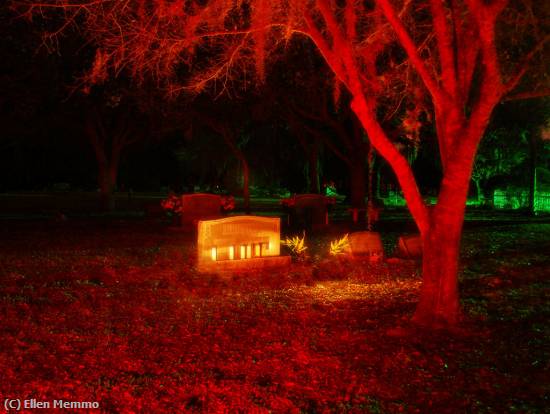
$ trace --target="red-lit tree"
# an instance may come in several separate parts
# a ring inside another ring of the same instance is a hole
[[[304,126],[300,119],[297,118],[292,111],[285,111],[284,117],[293,135],[296,137],[306,156],[307,162],[307,192],[315,194],[320,194],[321,191],[319,175],[319,155],[321,147],[321,140],[316,137],[308,128]]]
[[[319,147],[321,144],[345,164],[349,174],[350,202],[353,207],[361,208],[365,207],[366,185],[367,184],[365,170],[368,159],[369,144],[363,129],[349,105],[349,95],[338,88],[334,88],[334,79],[330,70],[312,47],[299,39],[295,39],[286,46],[285,59],[276,64],[267,79],[269,92],[268,100],[275,103],[273,110],[286,121],[306,153],[309,167],[311,192],[319,192],[318,173],[315,167],[318,160]]]
[[[84,132],[93,150],[97,164],[98,172],[98,182],[101,208],[105,210],[113,210],[113,194],[116,189],[120,163],[125,153],[129,147],[147,137],[142,120],[136,120],[138,112],[135,108],[135,104],[130,103],[130,93],[122,89],[112,89],[108,88],[89,96],[83,106],[83,122]]]
[[[208,86],[227,88],[233,79],[246,86],[250,78],[249,68],[253,66],[259,81],[265,79],[265,69],[284,47],[284,43],[293,35],[304,36],[312,41],[334,74],[338,87],[345,87],[352,97],[351,106],[366,131],[373,146],[395,171],[412,215],[421,233],[424,247],[422,292],[414,320],[426,325],[455,324],[460,315],[457,281],[459,250],[467,194],[475,153],[495,106],[520,83],[531,63],[541,52],[549,37],[537,23],[536,17],[548,18],[548,2],[493,0],[251,0],[245,1],[223,0],[186,1],[182,0],[47,0],[40,2],[20,0],[30,6],[27,12],[62,9],[67,23],[78,23],[99,49],[89,80],[96,82],[127,69],[139,80],[150,74],[163,81],[171,92],[187,87],[199,92]],[[427,207],[420,193],[410,166],[381,125],[379,111],[386,97],[401,94],[414,111],[425,105],[433,114],[439,146],[443,175],[437,205]],[[179,75],[185,72],[193,74],[187,86],[178,86]]]
[[[242,132],[242,125],[246,125],[246,121],[243,116],[242,107],[229,110],[229,106],[224,112],[220,103],[215,104],[211,103],[208,107],[197,107],[190,112],[191,116],[207,126],[221,136],[224,142],[239,162],[242,172],[242,187],[243,207],[246,213],[250,215],[250,166],[247,158],[240,146],[238,134]],[[231,103],[224,102],[228,105]]]
[[[221,137],[224,143],[238,161],[240,166],[241,173],[238,180],[242,185],[241,193],[243,198],[243,208],[246,213],[250,214],[250,163],[243,149],[244,143],[248,140],[247,131],[250,127],[250,122],[254,117],[255,110],[258,106],[256,97],[251,94],[231,100],[226,96],[215,97],[205,94],[200,97],[194,97],[190,100],[180,99],[169,99],[162,107],[162,123],[166,125],[158,130],[161,135],[170,131],[183,130],[187,138],[195,140],[200,139],[201,128],[205,127]]]
[[[344,109],[340,114],[330,113],[327,100],[319,96],[317,101],[308,105],[299,106],[290,101],[287,105],[288,112],[287,117],[289,123],[300,126],[316,138],[316,142],[321,142],[347,166],[349,172],[350,186],[350,202],[352,206],[360,208],[365,206],[365,200],[367,184],[365,167],[368,161],[369,144],[364,137],[364,133],[354,114]]]

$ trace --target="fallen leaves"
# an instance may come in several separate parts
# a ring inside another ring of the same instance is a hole
[[[195,273],[193,238],[134,225],[125,229],[67,228],[54,240],[44,228],[13,228],[14,241],[0,261],[4,273],[0,281],[1,349],[0,394],[24,398],[97,400],[105,412],[431,412],[535,412],[545,406],[543,395],[547,389],[549,316],[548,283],[540,261],[518,257],[504,264],[515,271],[498,273],[502,260],[481,264],[478,270],[466,272],[461,285],[470,335],[421,331],[407,322],[415,306],[420,284],[415,263],[401,262],[372,264],[324,258],[295,262],[289,270],[223,277]],[[528,262],[531,274],[522,276]],[[500,238],[488,232],[494,244]],[[533,254],[527,244],[525,255]],[[532,239],[539,246],[544,239]]]

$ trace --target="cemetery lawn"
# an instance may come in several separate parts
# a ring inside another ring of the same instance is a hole
[[[426,332],[407,324],[416,304],[420,282],[418,263],[394,260],[378,264],[356,263],[326,256],[327,243],[339,233],[308,239],[310,257],[284,270],[227,276],[201,275],[194,270],[194,240],[191,234],[169,229],[164,223],[90,220],[58,222],[4,222],[0,231],[0,336],[0,397],[5,398],[99,402],[100,412],[311,413],[543,413],[550,405],[550,224],[522,224],[474,228],[465,230],[460,288],[466,321],[454,332]]]

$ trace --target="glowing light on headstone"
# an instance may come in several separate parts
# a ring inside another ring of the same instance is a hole
[[[219,269],[256,268],[288,263],[289,258],[285,256],[280,256],[280,219],[276,218],[245,216],[233,216],[222,219],[212,220],[200,220],[198,224],[197,244],[198,264],[199,271],[207,271]]]

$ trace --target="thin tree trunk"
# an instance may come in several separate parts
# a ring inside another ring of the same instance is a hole
[[[119,141],[124,138],[118,137],[117,143],[113,144],[109,166],[108,172],[109,176],[110,190],[110,194],[108,207],[109,211],[113,211],[115,208],[115,204],[114,193],[117,187],[118,172],[122,150],[121,145]]]
[[[373,201],[374,194],[373,183],[373,178],[374,156],[374,150],[372,146],[373,145],[369,145],[369,149],[367,158],[368,178],[368,199],[369,201]]]
[[[373,201],[374,192],[373,189],[373,171],[374,153],[374,149],[372,145],[369,145],[369,149],[367,159],[368,181],[368,193],[367,216],[367,230],[371,232],[373,224],[373,210],[376,208]]]
[[[115,185],[113,179],[113,170],[107,164],[99,163],[98,166],[99,171],[98,174],[98,181],[100,192],[100,209],[103,211],[111,211],[114,209],[113,198],[113,193]],[[116,175],[114,178],[116,179]]]
[[[476,199],[478,203],[485,200],[483,199],[485,198],[482,192],[480,180],[478,179],[473,179],[476,189]]]
[[[365,206],[366,184],[364,163],[362,159],[360,160],[356,160],[349,164],[350,182],[350,196],[351,206],[357,208],[362,208]]]
[[[249,188],[250,176],[250,169],[245,155],[241,149],[237,145],[234,133],[227,127],[225,125],[219,124],[209,118],[205,118],[211,127],[222,135],[222,137],[230,149],[241,164],[243,175],[243,206],[246,214],[250,214],[250,192]]]
[[[241,157],[239,158],[241,162],[243,171],[243,199],[244,209],[246,214],[250,214],[250,200],[249,179],[250,171],[248,163],[245,157],[241,152]]]
[[[536,139],[536,135],[532,132],[524,132],[529,134],[528,140],[529,144],[529,189],[528,202],[529,214],[533,215],[535,214],[536,180],[537,150]]]
[[[318,169],[319,157],[319,149],[317,143],[311,145],[308,151],[308,155],[309,191],[310,193],[319,194],[320,192],[319,167]]]
[[[304,128],[300,128],[297,121],[293,118],[289,118],[289,123],[294,132],[294,133],[306,155],[308,161],[307,166],[307,190],[309,193],[320,194],[319,166],[319,144],[318,139],[314,138],[312,142],[305,137],[305,132]]]
[[[381,196],[381,163],[379,162],[377,162],[376,175],[376,197],[379,201],[382,197]]]

